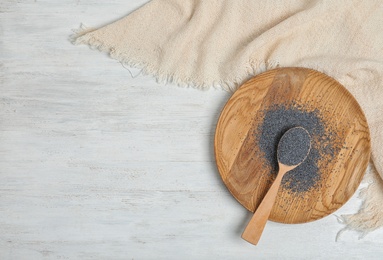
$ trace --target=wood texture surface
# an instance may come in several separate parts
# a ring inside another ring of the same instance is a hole
[[[302,225],[285,225],[269,222],[262,238],[262,245],[256,248],[242,240],[240,236],[251,215],[228,192],[216,169],[213,149],[215,127],[222,107],[232,94],[218,90],[203,91],[159,84],[150,77],[138,76],[133,79],[123,66],[106,55],[82,46],[73,46],[67,38],[81,22],[92,27],[100,26],[124,16],[146,2],[146,0],[112,0],[108,1],[90,0],[1,0],[0,5],[0,260],[69,259],[121,259],[125,260],[176,259],[379,259],[383,253],[383,230],[378,230],[359,240],[355,232],[343,232],[339,242],[335,242],[335,236],[342,227],[333,216]],[[336,215],[358,212],[360,202],[356,194]]]
[[[336,138],[332,141],[341,144],[335,159],[321,158],[318,163],[321,176],[318,188],[307,191],[303,195],[291,192],[284,186],[280,189],[270,217],[274,221],[286,223],[300,223],[312,221],[326,216],[341,207],[353,194],[359,185],[368,164],[370,156],[370,139],[368,126],[363,113],[357,102],[347,90],[337,82],[324,74],[313,70],[298,68],[281,68],[264,73],[252,79],[243,85],[228,101],[221,114],[217,127],[215,139],[215,148],[217,165],[223,181],[236,199],[250,211],[254,211],[258,206],[265,195],[275,177],[270,173],[270,169],[266,167],[257,140],[252,133],[259,127],[263,119],[255,116],[258,112],[267,109],[275,104],[287,104],[293,101],[300,106],[309,106],[322,112],[327,125],[334,129]]]

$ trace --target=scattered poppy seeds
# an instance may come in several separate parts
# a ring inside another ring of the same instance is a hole
[[[321,175],[318,165],[321,158],[326,158],[327,161],[331,161],[338,154],[340,147],[334,144],[334,140],[336,140],[336,132],[325,126],[318,109],[311,110],[302,106],[291,103],[292,104],[273,105],[264,110],[259,112],[257,116],[262,121],[259,126],[254,132],[254,136],[257,142],[263,157],[265,166],[270,169],[270,174],[276,174],[278,170],[277,148],[280,140],[284,133],[291,128],[300,126],[306,129],[311,138],[311,147],[310,152],[304,162],[297,167],[286,174],[283,179],[282,186],[294,193],[300,193],[308,191],[313,188],[319,182]]]

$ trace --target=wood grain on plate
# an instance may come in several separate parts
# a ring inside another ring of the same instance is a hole
[[[250,80],[240,87],[229,100],[225,106],[218,121],[215,138],[215,153],[218,169],[225,184],[234,197],[246,208],[253,212],[260,203],[270,186],[275,176],[270,173],[270,169],[264,166],[262,155],[253,133],[263,121],[256,114],[275,104],[285,104],[292,102],[304,106],[309,106],[321,112],[327,125],[331,126],[336,131],[337,141],[343,144],[333,160],[325,159],[319,161],[320,175],[320,185],[298,196],[283,186],[279,189],[277,198],[270,216],[271,220],[286,223],[300,223],[312,221],[326,216],[339,208],[353,195],[359,184],[367,167],[370,155],[370,139],[368,125],[362,110],[350,93],[339,83],[325,74],[310,69],[300,68],[278,68],[264,73]]]

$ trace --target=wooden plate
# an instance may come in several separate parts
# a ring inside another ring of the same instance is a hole
[[[309,187],[300,185],[298,177],[294,176],[284,182],[278,192],[277,198],[270,216],[270,220],[285,223],[300,223],[312,221],[323,217],[333,212],[342,206],[353,194],[359,185],[369,162],[371,148],[368,124],[361,108],[351,94],[339,83],[325,74],[310,69],[300,68],[279,68],[261,74],[248,81],[238,89],[228,101],[221,114],[217,126],[215,137],[215,154],[217,166],[224,183],[235,198],[247,209],[254,212],[270,186],[276,174],[271,161],[267,159],[260,143],[267,113],[271,111],[280,111],[284,109],[313,114],[317,117],[323,130],[321,136],[312,132],[312,144],[316,145],[321,156],[313,163],[317,166],[316,177]],[[288,119],[282,118],[282,122],[288,121]],[[286,125],[290,128],[297,125]],[[330,151],[325,153],[324,148]]]

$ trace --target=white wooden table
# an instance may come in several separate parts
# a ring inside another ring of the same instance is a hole
[[[297,225],[286,225],[269,222],[259,245],[255,247],[242,240],[239,236],[251,215],[230,194],[221,181],[214,162],[213,141],[215,126],[221,109],[231,94],[220,90],[201,91],[190,88],[181,88],[171,85],[159,85],[150,76],[132,78],[127,70],[118,62],[85,46],[73,46],[68,39],[72,28],[78,28],[81,22],[91,26],[100,26],[122,17],[146,2],[147,0],[82,1],[78,0],[1,0],[0,7],[0,259],[269,259],[383,259],[383,230],[374,231],[359,241],[356,232],[345,232],[337,243],[334,237],[342,227],[333,215],[312,223]],[[361,202],[355,195],[346,205],[335,213],[339,215],[356,212]]]

